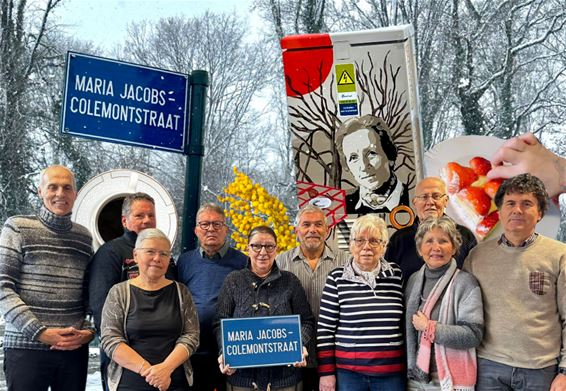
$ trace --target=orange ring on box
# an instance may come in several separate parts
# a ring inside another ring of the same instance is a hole
[[[414,213],[411,208],[405,205],[399,205],[393,209],[390,213],[389,216],[389,220],[392,226],[396,229],[401,229],[412,225],[414,221]],[[400,212],[405,212],[409,213],[410,218],[408,223],[406,225],[402,225],[397,222],[396,218],[396,214]]]

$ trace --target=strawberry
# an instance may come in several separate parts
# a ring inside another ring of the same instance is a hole
[[[483,218],[477,226],[476,229],[476,233],[482,240],[495,226],[499,220],[499,215],[497,209]]]
[[[478,176],[482,176],[486,175],[490,171],[492,167],[490,161],[482,157],[476,156],[477,157],[473,157],[469,162],[469,165]]]
[[[450,162],[446,165],[445,172],[445,176],[447,184],[447,189],[450,194],[456,193],[462,189],[469,186],[478,179],[478,175],[470,168],[462,166],[455,162]]]
[[[466,187],[459,192],[458,196],[467,201],[474,209],[478,215],[485,216],[489,212],[491,205],[491,200],[487,194],[485,193],[483,189],[476,187]]]
[[[494,199],[497,191],[503,180],[502,178],[497,178],[487,182],[484,186],[484,190],[488,196]]]

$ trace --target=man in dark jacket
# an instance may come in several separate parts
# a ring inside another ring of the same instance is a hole
[[[91,261],[89,269],[89,305],[94,321],[98,335],[100,335],[101,312],[107,295],[111,287],[120,282],[136,277],[138,273],[138,268],[133,258],[133,250],[138,233],[147,228],[156,228],[156,216],[154,199],[147,194],[138,192],[126,196],[122,205],[122,214],[121,218],[124,231],[123,235],[105,243],[98,249]],[[101,349],[100,353],[101,369],[101,378],[103,390],[106,390],[106,370],[110,360]],[[175,278],[174,262],[167,273],[168,278]]]
[[[448,200],[445,183],[439,177],[427,177],[418,183],[415,190],[415,196],[413,199],[413,205],[417,215],[413,224],[396,232],[391,236],[385,256],[386,260],[394,262],[398,264],[403,272],[404,280],[407,281],[412,274],[420,269],[424,262],[417,252],[415,241],[415,235],[420,221],[430,217],[439,217],[444,215],[445,210]],[[457,225],[458,230],[462,236],[462,245],[459,251],[455,256],[458,267],[461,268],[468,252],[478,243],[471,231],[463,226]]]

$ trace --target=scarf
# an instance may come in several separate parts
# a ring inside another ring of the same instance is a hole
[[[352,263],[352,267],[355,273],[363,279],[367,285],[369,285],[374,290],[377,285],[377,281],[376,281],[379,276],[380,270],[381,270],[379,262],[376,268],[371,271],[364,271],[359,268],[355,261],[353,262]]]
[[[375,289],[377,285],[377,280],[381,277],[390,277],[394,275],[394,270],[390,263],[383,258],[381,258],[377,267],[373,271],[367,272],[363,272],[357,265],[353,257],[349,257],[351,258],[344,264],[343,275],[342,277],[346,280],[357,283],[368,285],[371,289]]]
[[[434,344],[436,363],[442,391],[473,391],[476,381],[477,369],[475,349],[452,349],[438,344]],[[454,320],[451,314],[455,304],[454,299],[454,281],[459,272],[454,259],[452,259],[450,266],[432,289],[425,302],[422,311],[429,319],[433,309],[444,291],[444,295],[440,303],[440,309],[438,323],[443,324],[453,324]],[[416,366],[410,369],[411,374],[417,381],[428,382],[432,345],[434,343],[437,321],[429,321],[427,328],[420,334],[419,347],[416,356]],[[407,314],[413,314],[418,309],[421,289],[424,283],[424,271],[425,265],[417,273],[416,280],[407,303]]]

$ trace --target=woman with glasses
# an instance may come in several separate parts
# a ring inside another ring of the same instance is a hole
[[[186,391],[192,382],[192,371],[188,357],[196,350],[199,340],[199,325],[196,310],[189,292],[184,285],[168,279],[165,276],[171,256],[171,243],[165,234],[157,229],[145,229],[138,234],[134,249],[134,259],[139,267],[139,277],[114,285],[110,290],[102,311],[101,334],[101,346],[112,361],[108,368],[108,388],[112,391],[167,391]]]
[[[220,371],[227,375],[227,391],[262,390],[281,391],[302,390],[300,366],[306,366],[306,346],[311,338],[314,338],[314,319],[304,291],[297,277],[292,273],[280,270],[275,263],[277,251],[277,237],[274,231],[266,226],[258,226],[251,230],[248,239],[248,247],[249,259],[248,266],[244,269],[233,272],[227,276],[220,291],[217,306],[217,318],[214,326],[219,346],[222,346],[220,320],[227,318],[235,318],[292,315],[300,315],[303,349],[303,361],[293,366],[283,366],[233,369],[224,364],[222,354],[219,358]]]
[[[403,284],[401,271],[395,263],[389,262],[383,258],[388,239],[387,227],[384,221],[376,215],[371,214],[356,218],[351,230],[350,245],[351,259],[343,266],[335,269],[328,275],[321,299],[320,310],[317,332],[317,351],[320,379],[320,391],[329,391],[340,390],[347,391],[385,390],[392,391],[404,391],[406,382],[403,329]]]
[[[454,257],[462,241],[461,236],[455,224],[449,217],[428,218],[420,223],[415,238],[418,253],[423,258],[425,263],[420,270],[412,275],[407,283],[406,294],[406,321],[408,376],[408,390],[474,390],[477,369],[475,349],[481,342],[483,335],[483,308],[480,288],[478,283],[472,275],[458,269]]]

